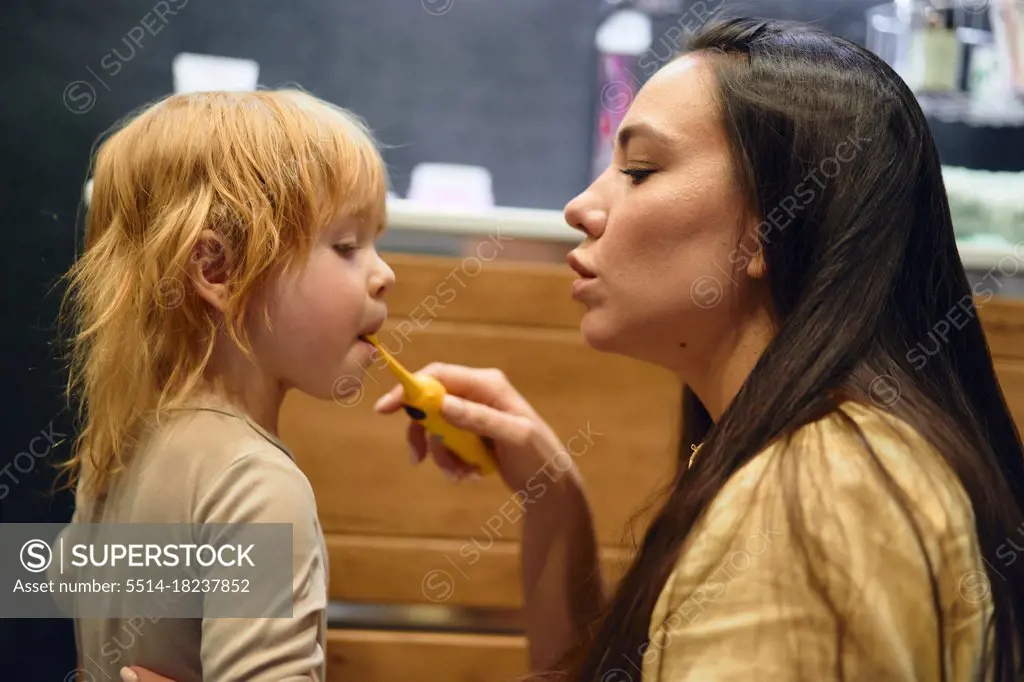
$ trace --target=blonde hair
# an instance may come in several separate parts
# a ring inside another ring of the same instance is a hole
[[[73,323],[67,397],[78,395],[79,433],[71,459],[62,466],[69,483],[94,496],[104,492],[111,476],[123,467],[145,418],[185,402],[201,384],[213,350],[219,316],[195,293],[189,283],[190,263],[204,229],[214,230],[233,254],[228,282],[232,295],[222,320],[227,332],[245,353],[252,353],[244,331],[250,297],[269,276],[301,260],[322,228],[333,218],[345,214],[372,223],[376,229],[384,228],[387,174],[373,135],[356,115],[297,90],[214,92],[174,95],[158,101],[116,127],[116,131],[99,146],[94,163],[92,196],[87,216],[84,252],[65,276],[68,286],[61,317]]]

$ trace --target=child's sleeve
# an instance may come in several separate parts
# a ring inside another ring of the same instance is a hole
[[[292,556],[292,618],[203,618],[201,659],[203,680],[236,680],[278,682],[321,679],[325,658],[321,640],[321,625],[327,606],[327,582],[315,501],[310,485],[299,469],[279,450],[244,455],[232,463],[205,492],[196,510],[196,523],[289,523],[293,529]],[[238,594],[237,599],[253,599],[253,595]]]

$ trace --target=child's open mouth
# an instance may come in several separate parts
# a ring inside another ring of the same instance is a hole
[[[358,340],[369,347],[372,357],[376,358],[379,352],[377,347],[373,340],[371,335],[359,335]]]

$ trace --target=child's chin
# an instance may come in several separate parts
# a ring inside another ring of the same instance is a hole
[[[360,404],[365,398],[367,388],[366,383],[367,378],[363,370],[354,366],[351,371],[340,374],[326,390],[319,390],[314,397],[323,400],[328,400],[345,407],[353,407]]]

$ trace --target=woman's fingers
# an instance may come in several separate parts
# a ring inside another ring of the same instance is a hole
[[[410,454],[410,460],[413,465],[420,464],[428,453],[432,455],[438,465],[453,482],[465,476],[478,473],[478,468],[464,462],[452,453],[435,438],[431,437],[425,430],[421,423],[411,420],[407,428],[407,438]]]
[[[513,448],[532,447],[538,427],[534,423],[537,418],[529,404],[518,394],[501,371],[494,369],[479,369],[441,363],[430,363],[416,374],[433,377],[445,386],[446,394],[442,403],[442,416],[455,427],[466,429],[496,444],[503,444]],[[462,460],[424,430],[421,424],[412,421],[407,431],[411,462],[417,465],[429,452],[439,467],[451,478],[457,479],[479,472],[479,468]],[[387,414],[399,411],[403,405],[403,387],[396,386],[378,400],[374,407],[377,412]]]
[[[455,461],[449,455],[444,447],[436,437],[432,436],[428,436],[427,440],[429,453],[437,465],[450,480],[454,481],[458,479]]]
[[[428,451],[427,434],[422,424],[414,420],[410,420],[407,429],[407,440],[409,447],[410,460],[412,464],[419,464],[425,457]]]
[[[525,406],[524,402],[501,371],[496,369],[480,369],[442,363],[432,363],[415,373],[432,377],[441,382],[449,393],[504,410],[521,411]],[[403,390],[401,386],[397,386],[378,400],[374,407],[376,411],[385,414],[393,413],[401,407]]]
[[[439,380],[446,388],[448,393],[459,396],[478,403],[482,403],[503,410],[515,410],[521,407],[522,399],[508,381],[503,372],[497,369],[484,369],[438,363],[432,363],[421,371]]]
[[[532,440],[534,424],[526,417],[501,411],[492,407],[447,394],[442,401],[442,415],[446,421],[454,426],[472,431],[478,435],[500,443],[504,443],[517,448],[525,446]]]
[[[383,414],[390,414],[399,410],[402,406],[403,389],[400,385],[395,387],[378,399],[373,408],[377,412]]]
[[[144,668],[136,666],[124,667],[120,669],[120,677],[123,682],[175,682],[170,679],[157,674]]]
[[[440,439],[436,437],[431,437],[428,439],[429,445],[429,450],[436,463],[450,481],[455,482],[460,480],[471,473],[470,467],[456,456],[444,446]]]

